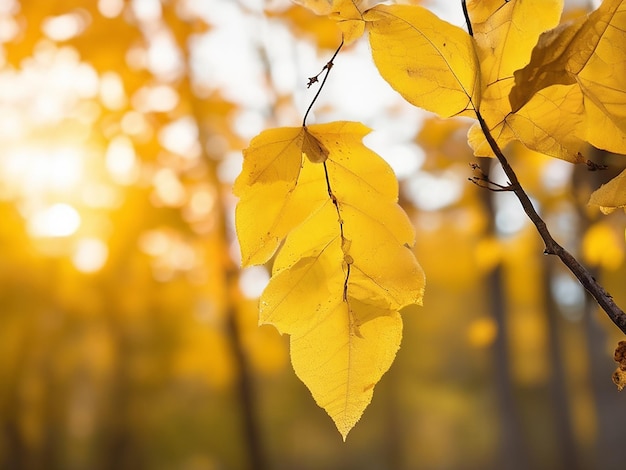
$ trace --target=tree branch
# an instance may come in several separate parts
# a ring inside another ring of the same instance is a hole
[[[593,297],[620,330],[626,334],[626,314],[615,303],[612,297],[597,281],[586,268],[579,263],[577,259],[558,243],[552,237],[544,221],[536,211],[529,197],[519,182],[515,173],[493,137],[480,112],[476,111],[477,118],[488,143],[496,156],[511,184],[511,191],[516,195],[528,217],[534,224],[545,245],[544,253],[557,256]]]
[[[535,226],[545,245],[544,254],[556,255],[573,274],[591,295],[619,329],[626,335],[626,313],[617,306],[612,297],[597,281],[585,267],[581,265],[575,257],[553,239],[544,221],[536,211],[529,197],[519,182],[516,174],[497,143],[478,109],[475,109],[476,116],[486,140],[500,163],[510,183],[510,189],[516,196],[520,202],[526,214]],[[462,0],[463,11],[468,27],[468,31],[472,32],[471,21],[467,12],[466,1]]]

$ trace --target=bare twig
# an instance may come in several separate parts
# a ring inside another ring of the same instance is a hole
[[[591,295],[619,329],[626,334],[626,313],[615,304],[612,297],[597,281],[592,275],[578,260],[559,244],[552,237],[544,221],[536,211],[529,197],[519,182],[516,174],[497,143],[478,109],[475,109],[476,117],[488,143],[502,167],[504,172],[509,180],[511,190],[519,200],[526,214],[535,226],[545,245],[544,254],[556,255],[573,274]],[[462,0],[463,9],[469,32],[472,31],[470,18],[467,13],[466,2]]]
[[[470,177],[468,180],[480,188],[487,189],[494,192],[500,192],[513,191],[513,188],[511,184],[507,184],[503,185],[493,181],[480,169],[480,165],[474,163],[470,163],[470,167],[477,173],[477,176]]]
[[[306,125],[306,120],[313,106],[320,94],[323,87],[334,64],[334,60],[339,52],[343,46],[344,42],[343,37],[341,42],[337,49],[331,58],[324,66],[320,72],[316,75],[308,79],[307,88],[309,88],[312,84],[317,83],[320,75],[325,72],[324,78],[323,78],[319,88],[311,102],[305,114],[303,119],[302,126],[305,127]]]

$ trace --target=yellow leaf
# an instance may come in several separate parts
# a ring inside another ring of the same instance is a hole
[[[236,208],[236,227],[242,255],[242,266],[265,263],[274,254],[279,245],[290,230],[302,221],[315,206],[323,201],[324,191],[319,191],[319,195],[311,194],[307,184],[300,184],[296,190],[301,168],[304,139],[306,132],[303,127],[281,128],[267,130],[252,140],[249,147],[244,150],[244,159],[242,172],[235,182],[233,192],[241,198]]]
[[[510,135],[524,144],[527,148],[574,163],[581,163],[587,160],[579,153],[586,145],[577,133],[584,121],[583,108],[583,96],[579,88],[571,85],[554,85],[536,93],[531,100],[515,113],[508,115],[505,119],[505,126],[510,129]]]
[[[603,212],[608,213],[618,208],[626,208],[626,169],[617,176],[592,193],[589,202],[590,204],[599,206]]]
[[[508,98],[510,91],[514,84],[513,72],[529,63],[533,48],[541,33],[557,25],[563,5],[563,0],[513,0],[506,3],[500,0],[473,0],[468,3],[468,12],[472,20],[475,43],[480,63],[482,88],[480,111],[501,148],[517,137],[515,132],[505,128],[504,120],[509,114],[511,110]],[[492,156],[493,154],[483,135],[479,125],[475,124],[470,133],[470,144],[478,156]]]
[[[582,241],[582,253],[587,263],[592,266],[600,266],[609,270],[617,270],[621,265],[624,258],[624,248],[621,236],[617,234],[616,230],[609,224],[605,222],[598,222],[590,227],[586,232]]]
[[[310,390],[316,401],[333,419],[344,439],[371,400],[374,386],[389,367],[400,344],[402,324],[398,312],[405,305],[421,303],[424,286],[424,274],[408,246],[414,244],[414,232],[409,219],[397,204],[398,186],[392,170],[382,159],[362,144],[362,138],[370,131],[359,123],[339,122],[307,127],[309,134],[327,153],[323,166],[304,158],[294,194],[302,183],[309,187],[308,194],[324,193],[325,201],[313,207],[289,232],[274,262],[272,277],[260,300],[260,323],[274,325],[280,332],[291,335],[292,363],[297,374]]]
[[[497,85],[504,80],[509,90],[512,85],[513,73],[530,62],[531,53],[541,33],[557,25],[563,6],[563,0],[513,0],[506,3],[501,0],[473,0],[468,3],[468,11],[473,24],[473,32],[481,69],[484,90],[494,87],[500,91],[504,90]],[[498,94],[497,99],[507,98],[509,93],[505,90],[503,94]]]
[[[556,84],[578,86],[584,96],[584,124],[576,127],[577,136],[601,148],[618,153],[626,153],[626,38],[626,0],[605,0],[600,7],[589,15],[545,33],[540,37],[529,64],[515,73],[515,85],[511,91],[510,100],[513,111],[517,111],[538,92]]]
[[[360,12],[359,6],[365,2],[362,0],[295,0],[296,3],[312,11],[318,15],[329,15],[333,14],[340,15],[346,18],[352,17]]]
[[[325,409],[334,421],[344,440],[371,401],[375,385],[392,364],[401,341],[402,331],[402,321],[398,313],[350,299],[348,302],[337,301],[327,316],[321,319],[306,335],[300,336],[292,335],[290,341],[293,368],[300,379],[306,383],[319,406]],[[358,334],[351,329],[349,318],[356,316],[355,311],[359,311],[359,319],[362,323]]]
[[[365,26],[362,16],[362,10],[367,2],[363,0],[296,0],[296,2],[319,15],[326,15],[331,19],[337,22],[337,25],[343,34],[344,44],[348,45],[357,39],[363,34]]]
[[[409,102],[444,117],[467,114],[479,105],[480,91],[479,66],[471,37],[463,30],[442,20],[421,6],[407,5],[378,5],[364,13],[363,17],[367,23],[373,59],[383,78]]]
[[[606,104],[601,103],[599,104],[594,101],[588,100],[584,100],[584,112],[583,116],[584,121],[577,129],[577,134],[584,140],[596,147],[612,152],[617,153],[626,154],[626,132],[624,129],[624,118],[620,117],[616,119],[614,113],[608,113]],[[622,97],[622,106],[626,107],[626,102]],[[622,90],[626,90],[623,84]]]
[[[340,42],[340,36],[335,23],[326,16],[317,15],[308,9],[293,5],[286,10],[278,11],[266,10],[265,15],[270,18],[279,18],[290,26],[295,36],[300,37],[311,37],[315,39],[318,48],[327,49],[335,49]]]
[[[586,147],[585,140],[578,136],[578,132],[585,122],[585,116],[583,112],[583,96],[578,87],[563,85],[554,85],[537,92],[524,106],[514,113],[510,113],[501,121],[489,129],[501,148],[513,141],[518,140],[531,150],[574,163],[581,163],[587,160],[579,153]],[[468,140],[476,156],[493,156],[493,152],[486,140],[480,126],[475,124],[469,129]]]

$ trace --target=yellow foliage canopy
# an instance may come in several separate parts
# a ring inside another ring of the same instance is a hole
[[[398,311],[406,305],[421,303],[425,277],[410,248],[414,242],[414,232],[408,217],[397,204],[398,186],[392,170],[381,158],[363,145],[361,140],[369,131],[364,125],[348,122],[336,122],[299,128],[271,129],[258,136],[244,153],[244,168],[235,186],[240,199],[236,222],[244,264],[264,263],[284,239],[284,244],[275,258],[271,281],[260,299],[260,323],[274,324],[280,332],[290,334],[292,363],[297,374],[311,391],[318,404],[330,414],[344,438],[370,402],[374,386],[391,364],[400,344],[402,325]]]

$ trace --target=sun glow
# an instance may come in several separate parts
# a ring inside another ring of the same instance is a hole
[[[28,221],[28,231],[34,237],[38,237],[42,238],[49,237],[66,237],[75,233],[81,225],[81,218],[78,212],[73,206],[63,203],[57,203],[36,212]]]
[[[78,241],[72,255],[72,261],[75,267],[80,271],[84,273],[93,273],[98,271],[103,267],[107,260],[108,256],[108,248],[105,242],[96,238],[83,238]]]

